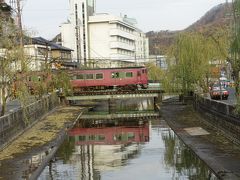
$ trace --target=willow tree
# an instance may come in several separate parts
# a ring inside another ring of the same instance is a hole
[[[206,92],[208,85],[208,76],[210,69],[210,65],[209,61],[213,58],[212,50],[210,47],[211,42],[200,33],[181,33],[178,37],[174,46],[171,52],[171,57],[175,59],[175,62],[171,62],[169,65],[170,69],[169,73],[171,78],[171,81],[178,84],[179,89],[181,89],[183,95],[188,95],[189,93],[194,91],[197,87],[201,87]]]
[[[240,86],[240,73],[239,75],[240,69],[240,0],[234,0],[232,4],[233,8],[233,22],[232,37],[231,48],[230,46],[231,53],[230,64],[231,62],[233,73],[233,77],[235,82],[236,92],[237,97],[239,97],[240,93],[239,84]]]
[[[158,67],[153,63],[148,63],[147,62],[146,67],[148,70],[148,74],[149,80],[158,81],[158,82],[162,82],[164,78],[164,71],[159,67]]]
[[[70,81],[70,75],[68,74],[64,71],[59,70],[59,71],[56,72],[53,77],[53,82],[54,88],[58,90],[59,91],[59,95],[63,96],[72,95],[72,87]]]
[[[233,20],[232,27],[232,40],[230,48],[231,56],[231,57],[229,60],[231,64],[232,68],[232,73],[235,85],[237,101],[236,111],[239,115],[240,111],[240,87],[239,89],[240,83],[240,0],[233,0],[232,7]]]

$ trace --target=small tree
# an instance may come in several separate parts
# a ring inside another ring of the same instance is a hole
[[[70,82],[70,77],[66,72],[59,70],[61,71],[57,71],[55,75],[53,77],[54,79],[53,80],[54,88],[60,90],[58,91],[62,91],[60,93],[64,96],[72,94],[72,88]]]
[[[18,42],[18,38],[17,34],[18,30],[15,26],[12,21],[6,21],[5,19],[1,19],[0,22],[0,27],[4,27],[5,28],[1,28],[0,45],[1,49],[0,60],[0,80],[1,110],[1,116],[5,114],[6,108],[6,103],[9,98],[13,95],[14,82],[16,79],[16,73],[18,66],[18,61],[24,61],[19,58],[20,57],[24,57],[22,54],[23,52],[21,47],[19,47]]]

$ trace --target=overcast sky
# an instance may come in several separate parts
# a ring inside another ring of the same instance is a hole
[[[226,0],[119,0],[97,0],[97,13],[109,13],[117,15],[125,15],[125,14],[129,17],[136,18],[138,23],[138,27],[145,32],[151,31],[168,30],[180,30],[185,28],[195,22],[209,10],[213,7],[219,4],[226,2]],[[24,27],[32,32],[36,36],[41,36],[45,38],[50,39],[60,32],[59,26],[67,20],[69,12],[69,0],[22,0],[23,6],[23,21]],[[228,0],[229,2],[232,0]]]

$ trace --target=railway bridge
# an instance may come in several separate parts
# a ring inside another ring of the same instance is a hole
[[[115,100],[120,99],[125,99],[144,98],[153,98],[154,102],[154,110],[157,110],[158,108],[157,104],[162,101],[163,90],[161,88],[160,90],[160,85],[155,83],[156,84],[150,84],[148,89],[129,90],[122,91],[114,90],[91,91],[84,91],[74,95],[66,97],[67,101],[69,101],[70,104],[76,101],[96,100],[108,100],[109,109],[109,113],[111,113],[115,112],[116,102]]]

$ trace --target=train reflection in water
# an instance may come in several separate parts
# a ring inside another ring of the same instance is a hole
[[[79,172],[81,172],[80,176],[86,176],[80,178],[86,179],[94,177],[100,177],[101,172],[110,170],[119,169],[125,165],[131,159],[135,158],[140,152],[141,148],[141,144],[149,142],[149,126],[148,122],[131,121],[125,126],[121,122],[116,123],[121,125],[118,126],[110,124],[105,124],[101,127],[101,125],[87,122],[87,127],[76,127],[69,131],[69,142],[72,142],[73,146],[74,152],[68,159],[74,164],[78,164]]]
[[[144,142],[148,142],[149,140],[149,127],[148,123],[145,123],[144,125],[129,127],[122,126],[116,127],[95,128],[75,128],[69,131],[69,136],[74,138],[76,145],[85,145],[89,144],[98,145],[109,145],[128,144],[133,142],[137,143]]]

